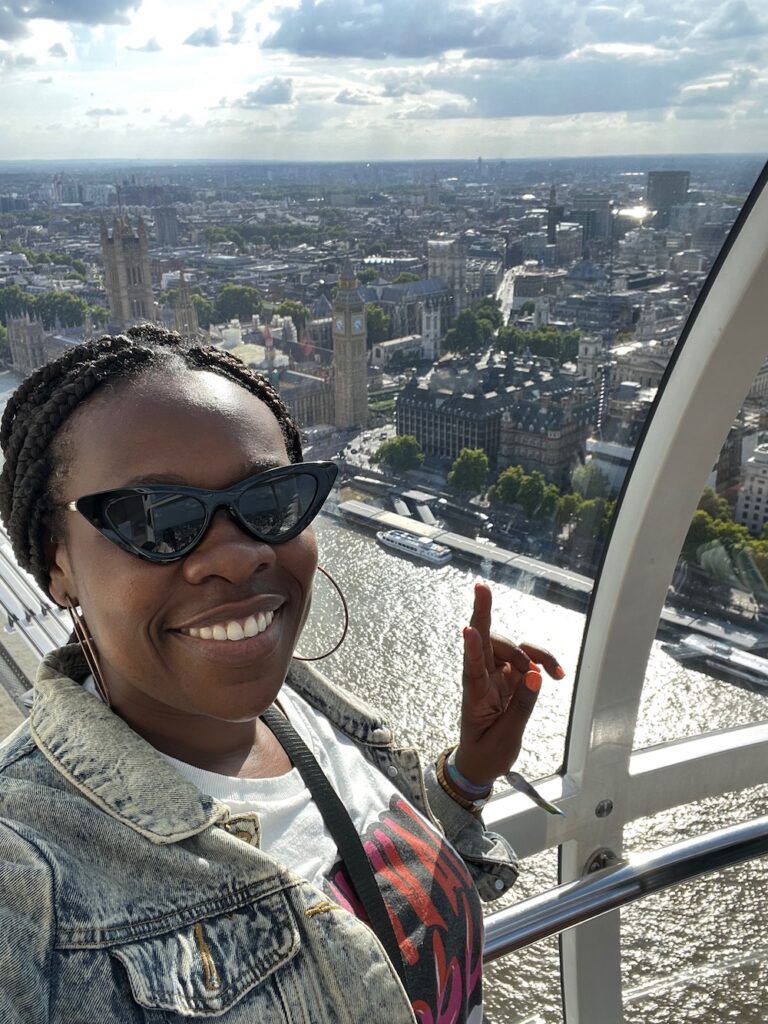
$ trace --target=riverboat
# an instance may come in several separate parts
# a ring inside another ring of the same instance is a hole
[[[383,545],[404,554],[410,555],[434,565],[444,565],[450,562],[452,557],[450,550],[446,546],[433,542],[429,538],[415,536],[404,531],[394,530],[377,531],[376,536],[378,541]]]
[[[768,659],[696,633],[686,634],[678,643],[665,643],[661,647],[677,660],[694,668],[706,671],[729,682],[733,682],[755,692],[768,693]]]

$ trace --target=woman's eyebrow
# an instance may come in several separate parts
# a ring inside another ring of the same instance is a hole
[[[144,474],[136,476],[125,482],[118,489],[125,489],[145,485],[164,485],[195,486],[189,482],[188,478],[172,473],[164,473],[160,474]],[[276,458],[266,458],[261,460],[253,461],[243,466],[241,480],[271,469],[280,468],[283,464]],[[240,481],[233,481],[231,486],[235,486]]]

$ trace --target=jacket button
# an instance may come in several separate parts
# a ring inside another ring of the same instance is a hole
[[[395,778],[398,774],[398,768],[394,765],[389,765],[386,771],[387,775],[391,778]]]

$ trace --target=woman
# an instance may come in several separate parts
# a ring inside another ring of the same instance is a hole
[[[484,830],[478,814],[493,782],[514,760],[542,679],[531,658],[559,677],[563,673],[551,655],[491,638],[489,589],[477,587],[473,623],[465,632],[464,696],[459,748],[422,773],[415,751],[397,746],[386,723],[368,708],[292,658],[310,605],[318,552],[310,523],[333,483],[333,466],[302,464],[299,433],[274,389],[232,357],[211,348],[186,348],[178,337],[147,326],[75,348],[31,376],[10,399],[0,430],[6,460],[0,485],[0,508],[18,559],[60,606],[72,608],[81,640],[51,654],[41,668],[31,717],[0,751],[0,1022],[134,1022],[216,1016],[229,1022],[480,1021],[482,924],[478,899],[499,897],[516,878],[516,859],[502,839]],[[287,718],[341,795],[375,874],[392,937],[374,934],[320,813],[277,735]]]

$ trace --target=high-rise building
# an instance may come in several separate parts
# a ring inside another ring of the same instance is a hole
[[[448,290],[451,304],[450,314],[452,320],[466,307],[466,259],[461,239],[457,237],[428,240],[428,278],[441,278]]]
[[[136,233],[127,218],[114,218],[111,236],[105,222],[101,220],[101,244],[105,270],[105,281],[109,305],[111,321],[122,329],[143,321],[155,320],[155,303],[152,291],[147,232],[143,219],[139,218]]]
[[[649,208],[656,211],[656,226],[666,227],[668,223],[672,206],[686,204],[690,177],[689,171],[671,171],[648,171],[646,202]]]
[[[179,225],[176,210],[173,206],[157,207],[153,211],[155,226],[155,233],[159,244],[163,246],[176,246],[179,242]]]
[[[365,425],[368,417],[367,388],[366,314],[365,307],[351,263],[347,260],[342,270],[333,309],[334,388],[335,398],[335,423],[337,427],[344,428]]]
[[[197,340],[200,332],[197,311],[191,296],[183,271],[180,271],[179,285],[174,306],[174,314],[176,330],[187,340]]]

